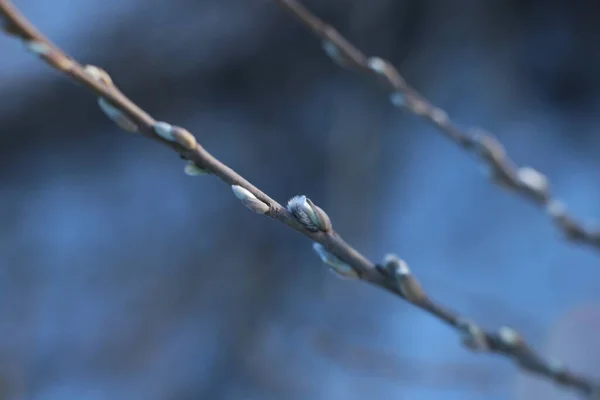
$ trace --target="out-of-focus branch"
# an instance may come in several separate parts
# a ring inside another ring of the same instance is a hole
[[[393,255],[387,255],[380,264],[373,263],[344,241],[333,229],[327,214],[304,196],[296,196],[284,207],[206,151],[186,129],[156,120],[120,92],[108,74],[100,68],[88,65],[84,66],[72,59],[35,29],[8,0],[0,0],[0,16],[4,31],[21,40],[27,49],[57,70],[65,74],[98,96],[98,103],[103,112],[121,128],[159,142],[177,152],[187,163],[184,171],[189,175],[211,174],[231,186],[235,195],[247,207],[256,213],[265,215],[286,225],[314,241],[313,247],[334,272],[347,278],[357,278],[379,287],[405,300],[442,321],[459,333],[464,344],[472,350],[501,354],[511,359],[523,369],[540,375],[589,396],[598,395],[600,386],[587,378],[573,373],[560,364],[546,361],[532,350],[514,329],[502,326],[497,332],[485,331],[473,322],[432,300],[423,290],[404,262]],[[294,2],[279,1],[309,24],[315,33],[322,34],[337,46],[342,45],[345,49],[343,53],[350,63],[357,66],[362,65],[364,57],[333,30],[314,18]],[[419,104],[416,97],[407,97],[407,104]],[[391,73],[391,78],[406,86],[396,73]]]
[[[444,135],[466,151],[473,154],[483,162],[488,168],[491,181],[508,190],[518,194],[543,208],[568,240],[587,245],[600,251],[600,229],[591,229],[578,222],[567,213],[566,206],[558,200],[552,197],[547,177],[531,167],[520,167],[508,157],[503,146],[492,134],[480,129],[473,129],[465,133],[457,128],[445,111],[433,105],[406,82],[399,72],[389,61],[376,57],[368,57],[346,39],[334,28],[317,17],[296,0],[272,0],[292,14],[316,36],[320,39],[324,51],[336,64],[344,68],[361,73],[380,82],[389,93],[389,97],[392,104],[428,121]]]

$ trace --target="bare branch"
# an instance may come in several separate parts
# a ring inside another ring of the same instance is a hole
[[[321,44],[326,54],[338,65],[344,68],[358,72],[375,79],[388,91],[390,100],[393,105],[418,116],[431,123],[442,134],[466,151],[473,154],[488,166],[489,175],[492,182],[529,200],[544,209],[567,239],[571,241],[591,246],[600,251],[600,229],[590,229],[579,223],[566,212],[566,205],[551,196],[549,183],[544,175],[530,167],[519,167],[506,155],[503,147],[492,134],[478,129],[472,129],[468,132],[463,132],[457,128],[445,111],[433,105],[406,82],[399,72],[389,61],[376,57],[368,57],[354,46],[335,29],[314,15],[296,0],[272,0],[292,14],[316,36],[321,40]]]
[[[159,142],[175,151],[186,161],[185,172],[189,175],[212,174],[230,186],[235,195],[248,209],[283,223],[315,242],[315,248],[323,260],[337,273],[347,278],[357,278],[384,289],[430,314],[454,329],[468,348],[476,351],[500,354],[511,359],[524,370],[537,374],[588,396],[598,396],[600,386],[589,379],[571,372],[559,363],[546,361],[534,352],[513,328],[503,327],[495,332],[487,331],[453,311],[435,302],[425,293],[405,262],[392,255],[386,256],[381,264],[373,263],[344,241],[333,229],[328,215],[304,196],[296,196],[284,207],[214,157],[199,144],[191,133],[183,128],[156,120],[120,92],[108,74],[98,67],[82,65],[72,59],[35,29],[8,0],[0,0],[0,15],[4,30],[9,34],[23,41],[27,49],[57,70],[65,74],[98,96],[100,108],[120,127]],[[443,112],[432,107],[406,85],[395,69],[384,62],[383,66],[373,67],[374,59],[369,60],[340,36],[336,31],[323,23],[294,1],[276,1],[291,11],[310,27],[312,31],[326,41],[325,46],[331,54],[336,54],[341,64],[381,76],[394,87],[394,93],[402,93],[409,109],[435,122],[456,142],[469,149],[479,144],[485,156],[494,161],[501,154],[486,134],[479,141],[468,139],[450,125]],[[513,177],[513,171],[506,163],[498,162],[498,169]]]

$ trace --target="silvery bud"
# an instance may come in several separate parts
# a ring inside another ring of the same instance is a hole
[[[512,328],[507,326],[503,326],[498,329],[497,336],[501,343],[507,347],[514,349],[520,347],[524,343],[522,338],[518,332]]]
[[[426,296],[418,280],[412,275],[408,266],[405,261],[392,254],[387,254],[383,260],[383,264],[391,276],[395,279],[397,287],[400,292],[406,299],[412,303],[421,303],[426,297]]]
[[[166,122],[160,121],[159,121],[154,124],[153,129],[156,134],[162,138],[168,141],[175,141],[174,134],[173,136],[174,131],[174,127],[170,124]]]
[[[306,196],[302,195],[300,196],[295,196],[288,201],[287,208],[307,229],[314,232],[318,231],[322,231],[326,232],[332,230],[331,222],[327,214],[320,208],[315,205]]]
[[[462,338],[461,340],[464,345],[469,348],[476,351],[484,351],[489,349],[485,332],[481,328],[471,321],[467,319],[461,318],[457,321],[456,326],[460,333]]]
[[[238,185],[232,185],[232,190],[234,194],[237,198],[241,200],[244,205],[251,210],[259,214],[265,214],[270,209],[269,205],[260,200],[253,194],[248,190]]]
[[[100,108],[105,114],[106,116],[114,122],[122,129],[129,132],[138,132],[138,126],[122,112],[107,101],[103,98],[98,98],[98,104]]]
[[[535,193],[539,196],[543,198],[547,198],[549,193],[549,185],[547,177],[543,174],[536,170],[530,167],[522,167],[517,170],[517,178],[519,182],[522,186],[526,188],[530,191]]]
[[[196,176],[208,174],[208,172],[198,166],[193,162],[192,161],[188,161],[184,168],[184,173],[189,176]]]
[[[395,67],[388,61],[378,57],[370,57],[367,62],[368,67],[373,71],[385,79],[389,83],[394,87],[404,86],[404,79],[400,75]]]
[[[332,253],[325,249],[325,247],[318,243],[313,243],[313,247],[314,251],[318,254],[323,262],[331,267],[330,270],[340,277],[344,278],[353,279],[358,278],[357,272],[351,267],[345,263]]]
[[[35,40],[28,40],[30,41],[25,41],[25,45],[28,50],[34,54],[38,56],[43,56],[48,55],[51,51],[51,50],[50,46],[46,43]]]

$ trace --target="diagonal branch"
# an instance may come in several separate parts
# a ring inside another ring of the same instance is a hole
[[[587,378],[571,372],[560,363],[547,361],[532,350],[515,330],[505,326],[495,331],[485,331],[473,322],[432,300],[423,290],[404,262],[393,255],[387,255],[379,265],[370,261],[343,240],[333,229],[327,214],[304,196],[296,196],[284,207],[213,156],[200,145],[192,134],[183,128],[156,120],[120,92],[106,72],[95,66],[79,64],[37,31],[8,0],[0,0],[0,22],[6,33],[22,41],[26,48],[55,69],[65,74],[98,96],[98,103],[103,112],[120,127],[161,143],[178,153],[187,163],[184,171],[189,175],[211,174],[232,187],[234,193],[249,209],[283,223],[315,242],[313,246],[324,262],[330,265],[333,271],[348,278],[357,278],[388,291],[435,317],[455,330],[462,338],[463,344],[475,351],[501,354],[511,359],[522,369],[539,375],[587,396],[600,396],[600,385]],[[343,45],[345,57],[357,66],[364,62],[364,56],[347,43],[333,30],[327,27],[294,2],[279,1],[304,20],[318,34],[322,34],[338,46]],[[418,97],[407,97],[407,104],[416,104]],[[398,78],[406,93],[414,93]]]
[[[503,145],[491,134],[479,129],[473,129],[467,132],[459,130],[445,111],[433,105],[406,82],[397,69],[386,60],[376,57],[368,57],[348,41],[335,29],[314,15],[296,0],[272,0],[292,14],[316,36],[320,39],[323,49],[330,58],[341,67],[361,73],[379,81],[389,93],[389,98],[393,105],[421,117],[438,129],[440,133],[456,143],[459,147],[481,159],[488,167],[491,181],[506,189],[515,193],[543,208],[568,240],[591,246],[600,251],[600,229],[591,229],[584,226],[567,213],[565,205],[551,196],[549,181],[545,176],[531,167],[519,167],[506,155]]]

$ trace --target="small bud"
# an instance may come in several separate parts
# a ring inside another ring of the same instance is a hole
[[[313,243],[313,247],[314,251],[318,254],[323,262],[331,266],[330,270],[338,276],[338,277],[350,279],[354,279],[358,277],[358,275],[356,271],[333,254],[325,249],[325,247],[318,243]]]
[[[33,53],[38,56],[43,56],[48,55],[51,51],[51,50],[50,46],[46,43],[35,40],[30,40],[25,42],[25,47],[26,45],[27,49]]]
[[[547,361],[548,368],[552,371],[553,374],[558,375],[562,373],[566,370],[565,364],[560,360],[556,358],[552,357],[549,357]]]
[[[105,84],[106,85],[111,85],[113,84],[112,80],[110,76],[106,71],[101,68],[91,65],[87,65],[84,67],[84,71],[94,79],[94,80],[99,81]]]
[[[155,133],[159,136],[168,141],[175,141],[175,139],[173,135],[174,130],[172,125],[168,123],[164,122],[156,122],[153,128]]]
[[[327,231],[331,230],[331,222],[327,214],[323,210],[316,206],[306,196],[303,195],[299,196],[295,196],[288,201],[287,208],[307,229],[314,232],[319,231]]]
[[[399,92],[395,92],[389,95],[390,102],[396,107],[401,108],[402,108],[406,106],[406,100],[404,94],[403,94]]]
[[[467,347],[473,350],[478,351],[484,351],[489,348],[485,332],[481,328],[471,321],[464,318],[460,318],[457,322],[456,326],[460,333],[462,337],[461,342]]]
[[[101,109],[107,116],[110,119],[118,125],[122,129],[129,132],[138,132],[138,126],[132,121],[123,113],[115,107],[111,105],[108,101],[103,98],[98,98],[98,104]]]
[[[368,59],[368,64],[369,68],[379,74],[381,74],[385,75],[385,71],[389,68],[388,62],[378,57],[372,57]]]
[[[172,127],[172,136],[176,142],[186,149],[190,150],[194,149],[197,145],[196,139],[190,132],[183,128],[179,127]]]
[[[309,217],[311,217],[312,222],[322,231],[327,232],[331,230],[332,228],[331,220],[324,210],[314,204],[311,200],[307,198],[306,200],[313,212],[314,213],[309,213]]]
[[[426,297],[426,296],[418,280],[412,275],[406,262],[393,254],[387,254],[382,261],[384,265],[396,282],[397,287],[400,292],[406,299],[412,303],[421,303]]]
[[[321,44],[322,48],[326,54],[333,62],[342,67],[348,68],[350,63],[348,62],[347,58],[338,47],[335,43],[325,38]]]
[[[523,186],[530,190],[539,194],[543,197],[547,197],[549,189],[548,181],[545,175],[534,169],[530,167],[522,167],[517,170],[517,178],[522,186]]]
[[[439,108],[434,108],[431,112],[431,120],[436,124],[440,126],[443,126],[447,124],[449,120],[449,117],[447,113],[443,110]]]
[[[547,204],[546,209],[547,213],[554,219],[560,219],[564,217],[566,213],[566,207],[564,203],[558,200],[550,200]]]
[[[477,146],[477,149],[480,155],[481,156],[491,161],[495,164],[500,164],[506,157],[505,149],[501,143],[494,137],[490,134],[484,131],[480,130],[476,130],[473,134],[473,139]]]
[[[497,336],[500,341],[507,347],[512,348],[516,348],[523,344],[523,341],[519,333],[512,328],[507,326],[503,326],[498,329]]]
[[[193,162],[192,161],[188,161],[184,168],[184,173],[189,176],[196,176],[208,174],[208,172],[198,166]]]
[[[394,87],[404,86],[404,79],[400,75],[394,66],[387,61],[378,57],[370,57],[367,62],[368,67],[379,75],[383,77],[389,83]]]
[[[253,194],[248,190],[238,185],[232,185],[232,190],[234,194],[237,198],[241,200],[244,205],[251,210],[259,214],[265,214],[270,209],[269,205],[260,200]]]

